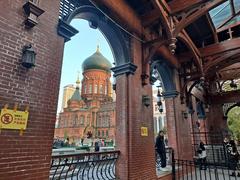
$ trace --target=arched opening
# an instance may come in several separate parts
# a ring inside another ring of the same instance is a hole
[[[108,43],[100,31],[89,27],[89,22],[85,20],[80,19],[77,17],[71,21],[71,25],[80,32],[65,44],[61,79],[59,97],[57,120],[55,132],[55,139],[58,143],[53,147],[60,149],[59,145],[63,144],[66,147],[71,147],[77,149],[86,149],[93,150],[93,144],[97,141],[104,141],[106,146],[110,141],[112,147],[115,142],[115,130],[116,126],[115,107],[116,100],[115,91],[112,90],[112,74],[110,69],[114,61],[112,53]],[[98,133],[100,130],[102,133]]]
[[[171,161],[172,151],[171,146],[173,142],[171,141],[169,145],[169,135],[172,135],[171,128],[168,132],[169,123],[168,121],[169,111],[165,108],[167,108],[165,101],[168,98],[174,98],[177,94],[176,88],[174,83],[173,74],[173,68],[161,57],[155,56],[150,66],[150,82],[154,85],[152,86],[153,114],[153,119],[154,133],[156,152],[156,162],[157,176],[160,176],[165,173],[171,171]]]

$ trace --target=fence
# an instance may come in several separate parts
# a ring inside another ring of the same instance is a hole
[[[201,141],[205,144],[206,151],[207,155],[207,159],[208,163],[213,164],[224,165],[222,166],[226,165],[227,161],[227,153],[225,147],[223,143],[223,137],[224,137],[222,133],[206,132],[197,132],[193,133],[192,132],[193,140],[193,147],[195,156],[197,156],[197,153],[198,147]]]
[[[115,166],[116,160],[117,160],[120,153],[120,151],[110,151],[108,152],[85,153],[78,154],[74,153],[73,153],[65,155],[53,155],[52,158],[52,162],[50,172],[50,179],[53,180],[65,179],[78,180],[98,180],[109,179],[107,180],[115,179]]]
[[[173,169],[172,174],[173,180],[230,180],[240,180],[240,172],[237,168],[234,162],[228,158],[227,152],[223,143],[223,137],[224,137],[222,133],[196,132],[198,133],[192,133],[192,143],[195,156],[194,155],[193,160],[172,159]],[[198,147],[201,141],[205,144],[206,151],[207,155],[206,161],[203,165],[197,157],[197,153]]]
[[[208,163],[208,162],[204,165],[202,165],[196,161],[183,160],[175,159],[173,164],[177,170],[178,171],[173,172],[173,180],[239,180],[240,178],[238,175],[237,171],[230,170],[230,168],[229,168],[231,164],[229,163],[225,166],[219,166],[216,164]],[[234,172],[235,176],[231,176],[233,175]]]

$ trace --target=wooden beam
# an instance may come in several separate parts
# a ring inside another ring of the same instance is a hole
[[[158,9],[160,14],[160,18],[162,25],[163,25],[166,32],[168,38],[169,38],[173,37],[171,35],[172,30],[171,25],[169,19],[169,15],[168,13],[160,2],[159,0],[154,0],[152,1],[154,6]]]
[[[89,0],[97,6],[99,7],[104,6],[111,10],[111,17],[117,22],[119,22],[119,24],[123,25],[124,28],[128,29],[128,31],[136,33],[139,36],[137,37],[142,37],[142,31],[143,29],[140,18],[138,16],[135,12],[125,1],[126,0]]]
[[[217,33],[221,32],[225,30],[228,30],[229,29],[240,25],[240,21],[236,21],[238,22],[228,25],[221,27],[223,28],[216,29]]]
[[[203,73],[202,62],[200,58],[200,53],[198,49],[197,49],[195,45],[185,31],[184,30],[182,34],[181,32],[178,36],[179,39],[182,40],[189,49],[193,55],[195,63],[201,73],[202,71]]]
[[[204,70],[206,74],[210,69],[219,65],[223,65],[226,60],[229,60],[235,56],[240,56],[240,49],[236,49],[238,50],[234,50],[227,53],[223,53],[220,57],[215,59],[212,61],[210,61],[205,64],[204,65]]]
[[[178,34],[187,26],[196,20],[200,17],[207,13],[208,13],[208,11],[212,9],[226,1],[228,0],[214,0],[213,2],[206,4],[206,5],[195,12],[191,14],[187,17],[183,18],[182,19],[179,23],[175,24],[175,28],[176,27],[173,32],[173,36],[176,37],[177,37]]]
[[[155,9],[153,10],[141,17],[143,26],[146,27],[150,26],[151,25],[161,17],[161,14],[160,14],[158,9]]]
[[[156,50],[156,55],[157,55],[161,56],[165,59],[172,65],[176,68],[178,68],[176,69],[180,68],[180,64],[178,60],[170,51],[164,44],[163,46],[159,47],[157,51]]]
[[[205,70],[205,75],[209,77],[215,76],[216,74],[216,72],[220,72],[221,70],[234,64],[239,62],[240,55],[235,55],[231,57],[232,58],[226,59],[222,63],[218,63],[216,66],[212,66],[207,69],[203,69]]]
[[[174,0],[172,1],[171,1],[167,4],[169,5],[171,10],[173,14],[177,14],[175,13],[186,10],[194,6],[201,4],[204,1],[202,0]]]
[[[217,34],[216,29],[209,14],[208,12],[206,15],[206,17],[208,22],[210,26],[211,30],[213,34],[215,43],[219,42]]]
[[[228,40],[218,43],[207,46],[203,48],[201,48],[199,49],[202,56],[202,57],[206,57],[218,54],[225,52],[230,51],[237,49],[239,49],[240,47],[240,38],[236,38],[234,39]]]
[[[218,104],[231,103],[235,103],[239,98],[240,100],[240,90],[236,90],[234,91],[230,91],[221,93],[214,95],[209,95],[210,97],[211,102],[214,104]]]
[[[180,63],[184,63],[190,61],[194,58],[192,52],[185,52],[183,53],[177,55],[177,56],[179,60]]]
[[[154,0],[154,5],[158,7],[161,13],[162,22],[164,23],[164,26],[167,33],[167,37],[170,38],[174,37],[173,35],[172,37],[173,25],[173,21],[178,22],[177,18],[175,16],[172,20],[171,22],[170,17],[170,15],[168,14],[170,10],[167,10],[170,8],[168,8],[167,4],[160,3],[163,1]],[[194,60],[196,61],[196,64],[199,69],[200,72],[203,72],[202,65],[202,63],[199,57],[200,56],[200,52],[199,51],[196,47],[194,43],[193,43],[191,39],[188,35],[184,29],[181,35],[178,34],[178,37],[182,39],[186,44],[192,52],[194,56]],[[163,7],[166,5],[167,7]]]

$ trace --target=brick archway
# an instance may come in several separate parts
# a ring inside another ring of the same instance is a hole
[[[65,27],[66,26],[70,27],[74,29],[70,24],[72,20],[77,18],[79,19],[83,19],[88,21],[90,27],[95,29],[98,28],[103,34],[107,40],[108,41],[113,53],[114,59],[116,66],[122,65],[131,62],[130,53],[130,37],[125,33],[115,24],[110,20],[101,12],[93,6],[88,4],[82,4],[77,7],[69,14],[62,19],[59,24],[58,29],[61,33],[59,34],[63,36],[67,35],[63,33],[63,28],[61,23],[63,20],[64,26]],[[75,32],[72,36],[76,34],[78,32]]]
[[[174,80],[174,68],[173,68],[165,61],[162,58],[158,57],[153,58],[155,59],[151,64],[150,69],[151,75],[153,71],[153,69],[156,69],[159,74],[159,79],[162,83],[163,85],[163,89],[164,93],[163,94],[165,98],[175,96],[178,94],[176,90],[176,88]]]

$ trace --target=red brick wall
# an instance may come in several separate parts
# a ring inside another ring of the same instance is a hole
[[[190,114],[186,120],[183,116],[183,112],[187,112],[187,109],[186,104],[181,104],[180,98],[179,94],[177,97],[173,98],[167,98],[165,101],[166,107],[167,127],[168,134],[169,146],[174,148],[175,152],[175,157],[181,159],[192,159],[192,146],[191,133],[191,129],[192,123],[191,125]],[[177,75],[175,75],[176,88],[179,92],[181,90],[180,89]]]
[[[7,102],[11,108],[16,101],[20,105],[19,109],[24,110],[26,105],[30,104],[28,126],[23,136],[19,136],[19,131],[15,130],[2,130],[0,136],[0,179],[5,180],[11,180],[48,179],[51,156],[52,145],[56,115],[58,93],[61,69],[63,48],[63,39],[57,35],[56,29],[58,21],[59,0],[44,1],[40,1],[40,6],[45,10],[44,14],[40,16],[38,25],[30,30],[26,30],[23,25],[24,16],[22,7],[25,1],[19,0],[2,0],[0,3],[0,90],[0,108]],[[22,47],[31,43],[37,54],[36,59],[36,67],[31,69],[27,70],[20,65]]]
[[[139,180],[152,179],[156,179],[155,155],[154,142],[154,136],[152,106],[146,107],[142,104],[142,95],[149,95],[151,98],[151,85],[142,88],[141,81],[141,48],[140,43],[136,40],[132,40],[132,55],[133,63],[138,66],[138,67],[134,75],[130,75],[128,76],[124,75],[117,77],[116,106],[116,139],[117,147],[121,152],[120,158],[117,165],[117,174],[119,178],[124,180],[130,179]],[[140,129],[142,126],[148,128],[148,136],[146,137],[141,136]]]

